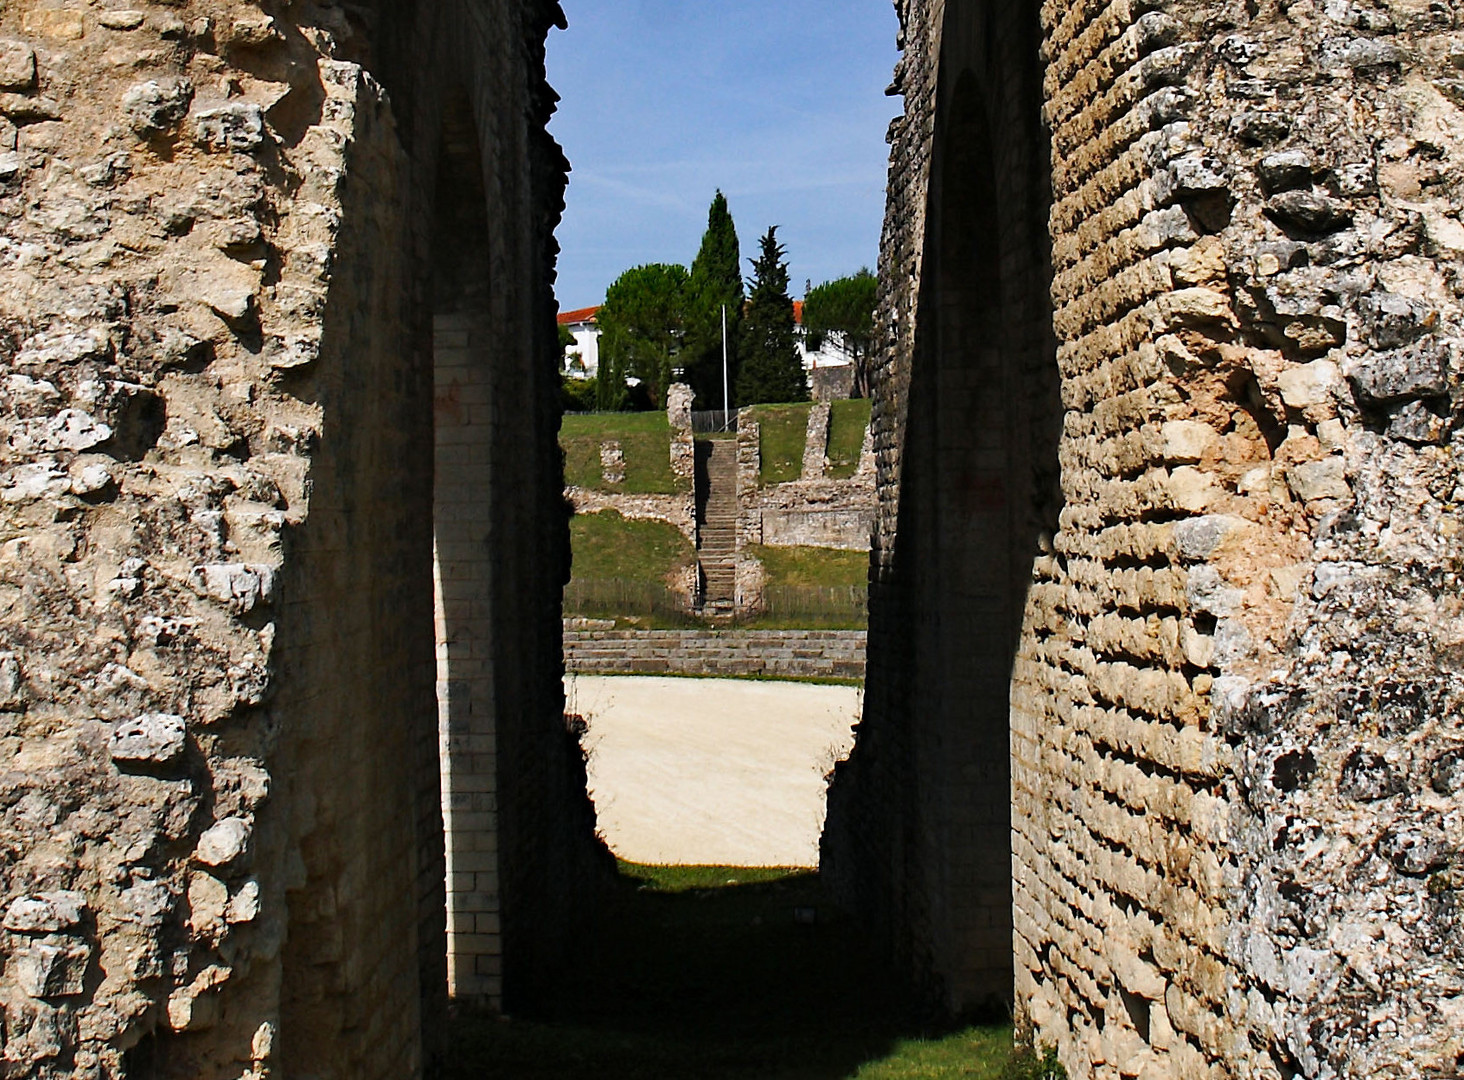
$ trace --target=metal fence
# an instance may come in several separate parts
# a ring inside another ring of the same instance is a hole
[[[696,617],[685,594],[677,593],[660,583],[616,578],[604,579],[572,579],[564,590],[563,609],[566,615],[611,618],[617,616],[648,616],[663,620],[695,624]]]
[[[824,623],[860,622],[867,619],[868,591],[866,586],[767,586],[764,590],[764,603],[763,616],[780,621],[803,620],[814,626]]]
[[[712,434],[726,431],[735,433],[738,429],[738,415],[735,410],[728,413],[717,411],[695,411],[691,413],[693,433],[698,434]]]
[[[691,609],[689,598],[659,583],[613,578],[609,579],[573,579],[564,590],[564,608],[565,615],[604,618],[622,616],[649,617],[665,625],[692,626],[701,625],[699,613]],[[844,626],[861,624],[867,617],[867,588],[863,586],[769,586],[764,589],[762,611],[747,615],[748,620],[769,620],[812,628],[827,625]]]

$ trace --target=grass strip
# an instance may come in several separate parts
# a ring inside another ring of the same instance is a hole
[[[628,581],[664,584],[668,575],[679,568],[691,565],[695,560],[695,552],[690,542],[678,528],[665,522],[625,518],[615,510],[593,514],[575,515],[570,522],[573,558],[572,575],[577,580],[623,579]]]
[[[559,441],[565,453],[565,480],[568,485],[594,490],[632,494],[674,494],[686,483],[677,479],[670,468],[670,422],[663,412],[607,413],[563,416]],[[608,441],[619,441],[625,457],[626,479],[620,484],[607,484],[603,478],[600,454],[601,444]]]
[[[853,476],[857,470],[871,416],[871,401],[867,398],[832,402],[829,441],[827,454],[829,465],[826,475],[833,479],[846,479]]]
[[[758,406],[752,409],[752,418],[760,425],[760,448],[761,460],[760,483],[765,486],[798,480],[801,476],[808,421],[812,406],[808,403]]]

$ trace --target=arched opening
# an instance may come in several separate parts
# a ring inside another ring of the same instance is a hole
[[[886,502],[875,556],[871,603],[870,678],[865,715],[853,758],[834,783],[825,852],[841,895],[884,932],[935,1006],[956,1014],[1002,1009],[1012,995],[1012,920],[1010,723],[1013,675],[1034,559],[1055,530],[1059,501],[1057,456],[1061,411],[1049,306],[1048,177],[1046,137],[1040,122],[1040,36],[1035,13],[1021,7],[970,3],[946,8],[912,350],[882,373],[876,426],[898,439],[880,479],[897,503]],[[891,281],[892,309],[901,302],[899,281]]]
[[[434,433],[433,507],[437,682],[446,846],[448,987],[452,996],[502,1006],[502,909],[498,860],[497,761],[492,605],[495,580],[490,532],[494,509],[491,381],[493,370],[490,245],[482,153],[471,106],[465,95],[456,92],[444,104],[435,189],[431,272]]]

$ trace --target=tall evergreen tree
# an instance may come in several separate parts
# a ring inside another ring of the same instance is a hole
[[[759,258],[753,261],[754,274],[742,330],[742,354],[737,393],[738,403],[742,406],[767,402],[790,402],[807,400],[809,396],[806,378],[797,346],[793,304],[788,292],[789,280],[785,248],[777,242],[775,225],[761,238]]]
[[[708,225],[692,268],[688,291],[686,336],[681,356],[688,382],[696,392],[699,408],[723,409],[723,369],[722,312],[725,306],[727,318],[728,362],[732,387],[737,385],[739,345],[745,295],[740,269],[740,243],[726,197],[718,189],[709,209]]]

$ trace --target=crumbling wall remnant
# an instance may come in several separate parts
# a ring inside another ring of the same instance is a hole
[[[557,450],[551,232],[562,203],[565,162],[543,130],[553,103],[542,72],[544,34],[563,17],[554,2],[349,5],[170,0],[128,6],[24,0],[0,8],[0,733],[3,1071],[16,1077],[411,1077],[430,1064],[448,994],[444,848],[434,667],[434,429],[444,409],[493,431],[480,534],[500,588],[480,590],[475,662],[492,680],[477,712],[507,711],[516,726],[492,745],[451,746],[476,768],[498,827],[473,857],[496,862],[471,883],[522,944],[517,954],[486,923],[470,927],[475,975],[493,978],[465,992],[491,1001],[547,971],[595,863],[579,754],[563,727],[555,595],[568,567]],[[434,271],[455,258],[433,235],[446,102],[457,92],[471,103],[467,121],[491,152],[472,159],[497,276],[486,306],[494,333],[470,354],[481,370],[455,399],[433,368]],[[496,379],[513,384],[517,399],[469,397]]]

